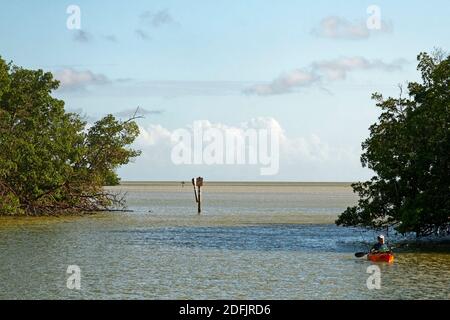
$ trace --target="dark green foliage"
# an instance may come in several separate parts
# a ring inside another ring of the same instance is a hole
[[[95,123],[92,127],[86,129],[86,124],[78,115],[65,112],[63,101],[53,98],[50,93],[58,88],[59,82],[54,80],[51,73],[45,73],[41,70],[28,70],[7,64],[0,58],[0,215],[27,215],[58,214],[68,212],[82,212],[102,210],[121,202],[112,194],[108,194],[102,187],[105,183],[118,182],[118,178],[114,171],[121,165],[128,163],[130,159],[139,155],[138,151],[127,148],[140,133],[137,124],[132,121],[121,122],[109,115]]]
[[[418,57],[418,69],[422,75],[422,83],[408,83],[408,97],[390,98],[385,99],[381,94],[375,93],[373,97],[382,111],[379,122],[370,127],[370,136],[362,145],[364,152],[361,159],[363,165],[375,171],[376,175],[370,181],[354,184],[353,188],[360,198],[357,206],[349,208],[338,217],[337,224],[347,226],[360,226],[374,228],[385,228],[392,225],[401,233],[415,232],[418,237],[441,232],[450,226],[450,95],[449,89],[450,69],[450,56],[440,53],[431,56],[422,52]]]

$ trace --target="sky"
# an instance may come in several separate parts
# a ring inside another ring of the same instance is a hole
[[[370,178],[374,173],[360,165],[361,142],[369,136],[368,127],[377,120],[379,112],[371,98],[372,92],[380,92],[387,96],[399,96],[399,86],[420,79],[416,69],[416,55],[423,51],[431,52],[436,47],[449,51],[450,4],[449,0],[421,1],[272,1],[268,0],[188,1],[120,1],[0,0],[0,57],[26,68],[50,70],[62,85],[53,95],[64,100],[68,111],[80,113],[90,124],[110,113],[125,119],[132,115],[138,106],[140,135],[132,147],[142,150],[142,156],[117,171],[123,180],[186,180],[202,174],[207,180],[284,181],[358,181]],[[172,150],[180,143],[173,137],[182,130],[191,133],[198,123],[203,130],[231,132],[236,136],[245,136],[247,130],[276,133],[280,148],[269,148],[276,153],[277,171],[269,175],[261,175],[262,162],[237,164],[218,163],[175,163]],[[74,5],[79,9],[79,16],[72,10]]]

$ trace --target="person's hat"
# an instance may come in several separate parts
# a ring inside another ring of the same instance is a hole
[[[385,235],[380,235],[379,234],[378,239],[383,239],[383,241],[385,237],[383,236]]]

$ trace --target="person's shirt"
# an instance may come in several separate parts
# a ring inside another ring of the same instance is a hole
[[[390,250],[386,244],[383,244],[377,243],[373,246],[372,251],[383,252],[389,252]]]

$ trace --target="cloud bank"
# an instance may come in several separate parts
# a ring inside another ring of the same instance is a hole
[[[268,83],[256,84],[246,88],[242,92],[248,95],[256,95],[263,96],[283,94],[294,92],[301,88],[308,87],[317,84],[322,84],[339,80],[344,80],[350,72],[361,70],[379,70],[389,72],[397,71],[401,70],[406,61],[403,59],[398,59],[392,62],[387,63],[379,59],[371,60],[357,56],[355,57],[341,57],[336,59],[312,62],[307,68],[294,70],[283,74],[272,81]]]
[[[145,126],[140,126],[140,134],[133,147],[142,150],[142,155],[132,163],[123,168],[119,172],[125,180],[147,180],[151,179],[174,180],[184,180],[189,179],[196,175],[205,175],[210,180],[280,180],[284,179],[302,181],[349,181],[368,174],[361,167],[359,160],[360,154],[359,146],[333,145],[323,140],[316,134],[312,133],[306,136],[296,137],[289,136],[281,125],[274,117],[257,117],[241,123],[232,125],[218,122],[200,121],[204,132],[211,129],[231,132],[233,136],[245,139],[247,129],[266,129],[279,135],[279,151],[280,155],[279,174],[272,176],[260,176],[260,165],[249,164],[241,165],[236,164],[212,165],[200,164],[184,165],[176,165],[172,162],[171,155],[173,147],[178,143],[173,137],[176,130],[166,128],[159,124],[153,124]],[[189,131],[193,129],[193,125],[187,125],[183,128]]]

